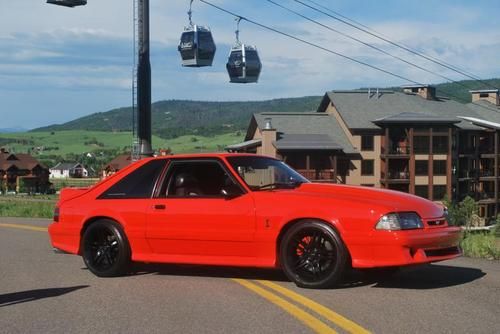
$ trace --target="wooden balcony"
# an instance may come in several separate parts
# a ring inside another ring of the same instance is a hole
[[[400,158],[409,158],[410,156],[410,146],[408,145],[400,145],[387,149],[384,147],[382,147],[381,152],[381,157],[383,158],[387,157]]]
[[[383,172],[381,174],[381,181],[385,183],[409,183],[410,181],[410,173],[406,171],[389,171],[387,174]]]
[[[337,179],[333,169],[316,170],[314,169],[297,169],[297,170],[300,174],[306,178],[311,181],[318,182],[341,183],[339,178],[337,176]]]

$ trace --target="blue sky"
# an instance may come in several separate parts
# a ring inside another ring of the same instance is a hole
[[[68,121],[84,115],[130,105],[131,99],[132,48],[132,0],[88,0],[88,6],[70,9],[45,4],[45,0],[0,0],[0,100],[1,128],[16,127],[30,128]],[[169,99],[216,100],[253,100],[323,94],[326,90],[403,85],[405,81],[363,67],[343,59],[242,22],[240,40],[258,46],[264,67],[259,83],[245,85],[229,84],[225,68],[228,51],[234,40],[235,23],[233,18],[195,0],[193,22],[211,26],[218,49],[213,68],[181,68],[177,49],[178,39],[187,19],[188,0],[151,0],[151,15],[153,101]],[[500,0],[460,1],[338,1],[314,0],[319,3],[365,24],[395,40],[465,69],[483,78],[500,77],[499,55],[500,51]],[[383,55],[295,16],[263,0],[211,0],[218,5],[281,30],[420,82],[438,83],[444,80]],[[313,12],[290,0],[274,0],[335,28],[455,80],[466,78],[396,49],[331,19]]]

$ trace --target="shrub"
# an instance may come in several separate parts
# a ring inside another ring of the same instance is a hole
[[[449,224],[457,226],[470,226],[472,216],[478,214],[478,205],[472,197],[466,196],[463,201],[457,204],[452,202],[447,198],[443,199],[443,203],[448,209]]]
[[[500,238],[500,215],[497,216],[497,217],[495,226],[492,232],[497,238]]]
[[[463,250],[465,256],[477,258],[483,258],[493,260],[493,259],[497,260],[500,259],[500,246],[497,239],[493,233],[469,233],[471,232],[465,234],[463,239],[461,242],[461,246]]]

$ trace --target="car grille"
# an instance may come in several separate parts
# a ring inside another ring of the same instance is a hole
[[[430,227],[443,227],[448,225],[446,220],[445,218],[441,218],[439,219],[435,219],[426,221],[427,225]]]

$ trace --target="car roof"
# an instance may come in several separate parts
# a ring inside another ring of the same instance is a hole
[[[243,156],[256,157],[274,159],[276,158],[267,156],[249,153],[222,153],[203,153],[181,154],[173,154],[162,156],[158,156],[150,159],[181,159],[204,158],[217,158],[238,157],[245,157]]]

